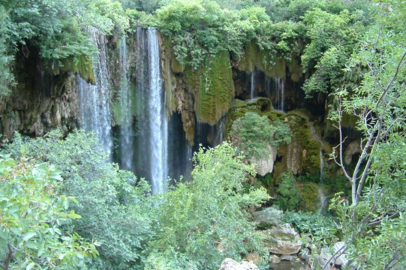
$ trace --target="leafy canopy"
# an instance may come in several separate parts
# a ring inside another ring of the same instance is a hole
[[[60,130],[55,130],[40,138],[24,140],[21,136],[17,135],[12,144],[7,147],[7,151],[17,157],[21,156],[34,159],[39,163],[46,163],[59,168],[63,182],[56,191],[59,194],[76,197],[75,203],[69,204],[69,209],[83,217],[66,223],[62,226],[66,231],[79,234],[89,241],[96,240],[99,244],[97,248],[101,256],[88,262],[92,266],[91,269],[107,269],[104,267],[110,267],[114,269],[129,269],[135,260],[139,260],[146,243],[153,234],[152,226],[153,218],[150,213],[153,203],[150,196],[146,196],[150,190],[149,185],[143,180],[137,180],[131,172],[119,170],[117,164],[107,163],[108,158],[107,154],[97,149],[102,149],[95,138],[81,131],[72,132],[64,139]]]
[[[270,145],[276,147],[281,143],[290,143],[291,138],[289,134],[289,126],[279,121],[276,121],[271,124],[267,116],[261,116],[254,112],[247,112],[244,116],[239,118],[233,122],[230,134],[239,152],[249,158],[251,157],[260,159],[266,157],[270,151]]]
[[[86,241],[77,234],[67,231],[62,224],[81,218],[73,210],[69,210],[69,204],[76,201],[72,196],[57,195],[58,188],[60,188],[62,179],[60,171],[56,170],[54,166],[50,166],[43,164],[35,164],[34,160],[23,159],[19,162],[3,155],[0,159],[0,211],[1,215],[0,240],[0,261],[3,269],[74,269],[85,266],[85,257],[91,258],[98,255],[94,245]]]
[[[151,253],[147,260],[147,269],[216,269],[226,257],[238,259],[242,255],[254,250],[263,255],[262,239],[254,231],[254,224],[247,220],[248,214],[246,209],[250,206],[258,206],[269,198],[264,188],[243,192],[243,183],[247,178],[247,174],[253,174],[253,168],[243,163],[241,158],[229,144],[225,143],[213,149],[201,149],[194,157],[195,167],[192,173],[193,182],[185,183],[179,183],[163,195],[162,200],[157,206],[158,216],[158,232],[155,240],[150,243]]]

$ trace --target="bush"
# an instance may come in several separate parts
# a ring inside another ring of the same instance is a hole
[[[140,260],[141,253],[144,248],[145,244],[153,233],[152,226],[153,218],[150,213],[152,206],[152,198],[146,195],[151,190],[146,182],[141,180],[137,181],[132,173],[118,169],[117,165],[105,162],[108,160],[106,153],[96,149],[102,149],[95,138],[81,131],[77,131],[70,134],[63,140],[61,130],[56,130],[41,138],[24,140],[20,135],[16,135],[12,144],[8,146],[6,150],[14,155],[34,159],[39,163],[52,164],[60,169],[63,182],[56,191],[60,194],[76,197],[76,202],[69,205],[70,209],[81,215],[82,219],[72,220],[64,224],[64,228],[71,233],[78,233],[90,241],[94,239],[99,243],[98,249],[100,256],[98,264],[101,269],[111,268],[118,269],[130,269],[136,260]],[[98,269],[95,265],[91,269]],[[96,262],[88,262],[92,264]]]
[[[62,180],[60,173],[54,166],[49,166],[44,164],[38,165],[31,160],[23,160],[19,163],[8,157],[0,157],[0,211],[1,215],[0,240],[0,260],[2,269],[76,269],[85,266],[85,257],[92,257],[98,254],[94,245],[85,241],[76,233],[71,234],[65,230],[61,224],[81,218],[72,210],[68,211],[69,203],[77,201],[72,197],[56,194]]]
[[[279,195],[276,202],[279,207],[283,210],[286,211],[290,211],[294,210],[302,199],[299,189],[297,188],[295,184],[295,180],[293,175],[290,171],[289,173],[285,173],[280,176],[282,180],[277,190],[277,192]]]
[[[246,179],[247,173],[253,173],[252,167],[245,165],[241,160],[242,156],[235,156],[235,150],[226,143],[213,149],[201,149],[194,157],[195,167],[192,173],[193,181],[189,183],[178,183],[177,187],[164,194],[158,208],[158,234],[156,240],[151,243],[151,251],[146,269],[217,269],[225,257],[237,259],[242,255],[254,250],[263,256],[264,252],[260,236],[254,232],[254,224],[247,220],[248,214],[246,209],[250,206],[258,206],[268,198],[266,191],[262,188],[243,193],[243,183]]]

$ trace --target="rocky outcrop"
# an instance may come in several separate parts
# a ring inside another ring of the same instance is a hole
[[[242,263],[239,263],[229,258],[226,258],[222,263],[220,269],[218,270],[259,270],[259,269],[255,264],[251,262],[247,262],[243,261]]]
[[[280,225],[282,219],[283,213],[283,211],[277,209],[272,207],[269,207],[265,209],[264,210],[255,212],[252,214],[255,221],[264,226],[264,225],[273,226]]]
[[[288,255],[297,254],[300,250],[302,246],[302,242],[301,242],[299,234],[292,228],[290,224],[284,224],[275,227],[267,231],[266,232],[265,245],[271,253],[282,255]]]
[[[11,138],[16,130],[23,134],[33,136],[42,136],[47,132],[58,126],[65,126],[70,130],[79,126],[79,99],[76,84],[76,78],[73,72],[66,72],[60,69],[56,71],[45,65],[34,48],[31,48],[29,55],[18,54],[16,58],[15,75],[17,83],[9,97],[3,97],[0,101],[0,114],[1,120],[0,133],[6,138]],[[93,74],[91,72],[89,79]]]
[[[320,252],[320,256],[319,256],[317,261],[321,267],[324,267],[324,265],[334,266],[338,266],[343,267],[348,265],[349,261],[346,257],[345,252],[345,247],[346,247],[344,242],[339,242],[335,243],[332,249],[328,248],[322,248]]]
[[[352,161],[353,156],[356,154],[362,153],[361,152],[360,142],[358,141],[353,141],[346,147],[344,155],[346,155],[345,156],[344,160],[345,164],[349,165]]]
[[[274,163],[276,159],[277,155],[277,149],[274,147],[270,146],[268,146],[267,153],[264,158],[261,159],[251,158],[250,161],[251,164],[255,164],[255,170],[258,175],[264,176],[269,173],[272,173],[274,168]]]

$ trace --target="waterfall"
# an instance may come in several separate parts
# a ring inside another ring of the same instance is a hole
[[[212,141],[212,145],[213,147],[219,145],[223,142],[224,138],[225,128],[225,124],[226,116],[223,116],[216,125],[212,127],[213,132],[211,140]]]
[[[138,127],[139,135],[137,139],[138,167],[141,176],[147,177],[151,184],[153,193],[163,193],[168,175],[168,158],[167,154],[168,144],[168,126],[165,105],[165,95],[162,83],[160,64],[160,52],[157,29],[153,28],[143,29],[137,28],[137,72],[136,76],[137,82],[137,105]]]
[[[130,171],[134,171],[134,154],[133,137],[132,118],[133,112],[132,99],[132,95],[129,78],[128,68],[129,70],[128,53],[125,34],[123,36],[120,43],[119,50],[120,83],[119,96],[120,110],[121,110],[119,122],[121,123],[120,130],[120,163],[122,168]]]
[[[255,86],[256,88],[255,79],[255,69],[251,74],[251,78],[250,82],[251,80],[250,91],[250,98],[251,100],[255,98]]]
[[[276,78],[278,79],[273,79],[274,81],[274,103],[273,105],[275,110],[285,112],[285,108],[284,104],[285,98],[285,83],[284,79],[280,78]]]
[[[110,101],[111,91],[109,83],[109,75],[107,63],[108,61],[106,51],[106,37],[94,31],[92,34],[92,38],[99,49],[99,54],[92,59],[94,73],[96,80],[96,84],[92,85],[77,75],[77,80],[80,103],[80,107],[81,127],[87,131],[92,131],[99,140],[104,151],[108,152],[110,161],[112,158],[112,153],[113,142],[111,126],[111,114]]]
[[[322,148],[320,148],[320,183],[323,184],[324,182],[324,162]]]

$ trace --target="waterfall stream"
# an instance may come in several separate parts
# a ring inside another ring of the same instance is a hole
[[[255,70],[251,73],[250,88],[250,98],[251,100],[255,98],[255,90],[256,84],[255,84],[256,82],[255,81],[256,77]]]
[[[132,115],[133,108],[132,99],[133,99],[130,85],[128,68],[129,70],[128,53],[125,34],[123,36],[120,43],[119,49],[120,79],[119,100],[121,113],[120,114],[120,161],[122,169],[125,169],[130,171],[134,171],[134,151],[133,140]]]
[[[93,58],[93,69],[96,80],[96,84],[94,86],[77,75],[77,80],[80,103],[81,126],[84,130],[94,132],[96,137],[98,138],[103,148],[103,150],[109,153],[109,159],[112,160],[112,154],[113,140],[111,126],[111,113],[110,102],[111,91],[109,83],[108,61],[106,51],[106,40],[105,36],[95,32],[92,33],[92,38],[99,49],[99,54]]]
[[[285,112],[284,99],[285,101],[285,83],[284,79],[280,78],[276,78],[278,79],[274,79],[274,99],[275,101],[273,105],[274,105],[274,109],[283,112]]]
[[[165,92],[164,92],[160,66],[160,50],[157,30],[154,28],[143,29],[137,28],[137,72],[136,76],[137,82],[137,105],[138,127],[137,150],[139,175],[145,177],[152,184],[152,193],[163,193],[168,175],[168,125],[165,106]]]
[[[167,179],[168,172],[167,167],[167,150],[168,128],[165,105],[165,97],[162,85],[162,82],[160,66],[160,51],[158,39],[158,34],[156,28],[148,28],[148,40],[149,76],[149,90],[150,92],[148,105],[150,114],[149,120],[150,132],[150,144],[151,156],[150,156],[152,188],[154,193],[158,192],[161,193],[164,191],[164,185]]]

